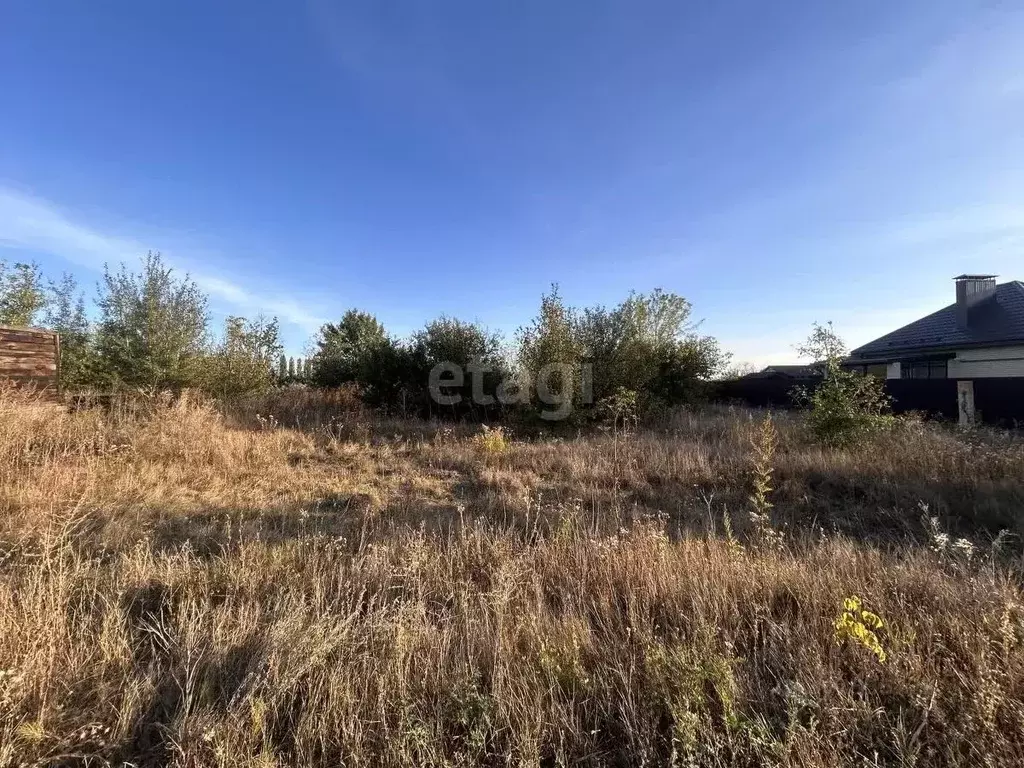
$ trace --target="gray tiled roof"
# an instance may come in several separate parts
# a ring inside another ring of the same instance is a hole
[[[784,364],[778,365],[770,365],[759,371],[748,373],[741,378],[747,379],[780,377],[801,378],[807,378],[819,375],[819,369],[814,365]]]
[[[995,301],[987,300],[973,309],[968,329],[961,328],[957,321],[957,309],[955,303],[877,339],[852,351],[850,355],[861,358],[889,357],[895,352],[922,351],[929,349],[1011,343],[1017,341],[1024,343],[1024,284],[1020,280],[997,285]]]

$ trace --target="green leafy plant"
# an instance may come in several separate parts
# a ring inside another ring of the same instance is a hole
[[[842,611],[834,622],[834,635],[836,643],[840,645],[849,642],[862,646],[872,653],[883,664],[887,660],[887,655],[875,631],[883,629],[884,623],[878,615],[864,608],[861,599],[857,596],[852,596],[844,599]]]
[[[351,308],[345,313],[340,322],[324,324],[316,341],[317,348],[312,360],[311,371],[313,381],[320,386],[333,387],[347,382],[364,380],[374,351],[390,342],[383,325],[372,314]],[[290,358],[287,373],[290,378],[296,378],[295,362]]]
[[[808,409],[808,423],[815,438],[826,445],[843,446],[855,443],[870,435],[891,428],[896,422],[890,412],[891,400],[885,392],[882,380],[843,368],[845,346],[830,324],[825,325],[815,324],[811,336],[798,350],[801,356],[814,358],[821,374],[821,382],[811,391],[798,387],[794,392],[794,399]]]

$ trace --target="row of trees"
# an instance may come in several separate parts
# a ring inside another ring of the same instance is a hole
[[[652,408],[688,403],[700,396],[704,383],[724,369],[727,359],[713,338],[698,334],[687,299],[662,290],[630,295],[614,308],[598,306],[576,309],[565,304],[556,287],[542,297],[537,317],[519,331],[513,346],[478,324],[447,317],[437,318],[405,340],[393,338],[373,315],[351,309],[337,322],[322,326],[312,358],[286,358],[281,349],[277,319],[228,317],[219,336],[209,333],[208,298],[188,276],[177,277],[157,253],[149,253],[138,271],[105,269],[97,291],[95,321],[87,314],[84,296],[70,274],[46,283],[36,264],[0,264],[0,325],[47,327],[61,334],[61,383],[67,388],[201,389],[226,401],[257,393],[276,385],[299,383],[327,387],[351,386],[369,406],[406,414],[491,418],[512,406],[519,413],[580,420],[600,413],[618,422]],[[826,443],[844,443],[892,425],[882,383],[842,368],[846,348],[831,326],[818,326],[798,352],[822,366],[822,380],[813,390],[796,393],[808,408],[811,431]]]
[[[390,336],[376,317],[358,310],[349,310],[337,324],[326,324],[320,332],[310,378],[318,386],[356,385],[369,405],[402,411],[488,417],[511,405],[558,418],[585,418],[608,406],[628,402],[637,410],[692,401],[699,396],[702,385],[722,368],[727,358],[713,338],[700,335],[691,318],[691,304],[681,296],[660,290],[647,294],[632,294],[614,308],[599,306],[577,309],[567,305],[555,287],[542,298],[538,316],[519,331],[513,346],[476,323],[441,316],[404,341]],[[443,372],[440,403],[436,386],[439,367]]]
[[[278,358],[276,373],[278,384],[308,383],[312,374],[312,367],[311,362],[308,358],[287,356],[282,352]]]
[[[193,387],[223,398],[239,397],[265,389],[275,383],[274,363],[281,352],[277,319],[228,317],[221,334],[211,334],[207,297],[190,278],[177,276],[158,253],[149,253],[136,273],[124,265],[114,271],[106,267],[97,291],[95,320],[88,317],[84,295],[71,275],[66,274],[58,281],[45,281],[37,265],[20,263],[10,266],[0,261],[0,324],[16,326],[42,326],[60,333],[62,386],[69,389],[177,389]]]
[[[228,317],[220,334],[211,333],[207,297],[189,277],[176,275],[157,253],[149,253],[137,272],[125,266],[104,270],[91,317],[82,294],[71,275],[46,283],[35,264],[0,265],[0,323],[19,326],[43,325],[61,334],[61,369],[64,388],[201,389],[223,399],[239,398],[277,385],[297,383],[323,387],[350,386],[370,406],[395,412],[492,418],[513,405],[521,412],[548,413],[556,405],[557,417],[583,417],[611,404],[634,408],[685,403],[698,396],[703,383],[721,369],[726,359],[715,340],[699,334],[686,298],[659,289],[647,294],[631,294],[616,307],[595,306],[578,309],[567,305],[555,287],[541,299],[538,315],[509,342],[478,324],[446,316],[434,320],[404,340],[389,334],[378,319],[362,310],[348,310],[338,322],[325,324],[314,341],[315,353],[309,358],[286,358],[281,348],[277,319]]]
[[[484,417],[495,411],[497,404],[484,402],[474,396],[474,387],[479,388],[485,399],[493,399],[499,384],[512,378],[513,369],[500,336],[489,332],[478,324],[447,317],[437,318],[404,341],[388,334],[377,318],[365,312],[353,309],[346,312],[339,322],[324,325],[316,341],[316,351],[312,358],[311,380],[316,386],[329,387],[352,385],[357,387],[362,398],[371,406],[398,412],[432,414],[440,410],[457,415],[467,414]],[[431,370],[444,363],[465,371],[462,385],[447,385],[445,395],[457,395],[461,401],[458,406],[439,406],[430,395]]]

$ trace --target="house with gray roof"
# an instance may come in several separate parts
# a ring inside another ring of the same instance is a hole
[[[748,373],[741,377],[745,379],[759,379],[772,378],[799,379],[812,378],[821,375],[821,365],[814,365],[772,364],[760,370]]]
[[[998,283],[993,275],[965,275],[954,278],[956,289],[955,302],[931,314],[881,337],[852,351],[847,361],[849,367],[886,378],[919,379],[947,378],[964,379],[1024,377],[1024,283],[1017,281]]]

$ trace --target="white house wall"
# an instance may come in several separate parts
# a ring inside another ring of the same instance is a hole
[[[957,352],[956,357],[948,362],[947,377],[955,378],[1024,377],[1024,346],[970,349]]]

